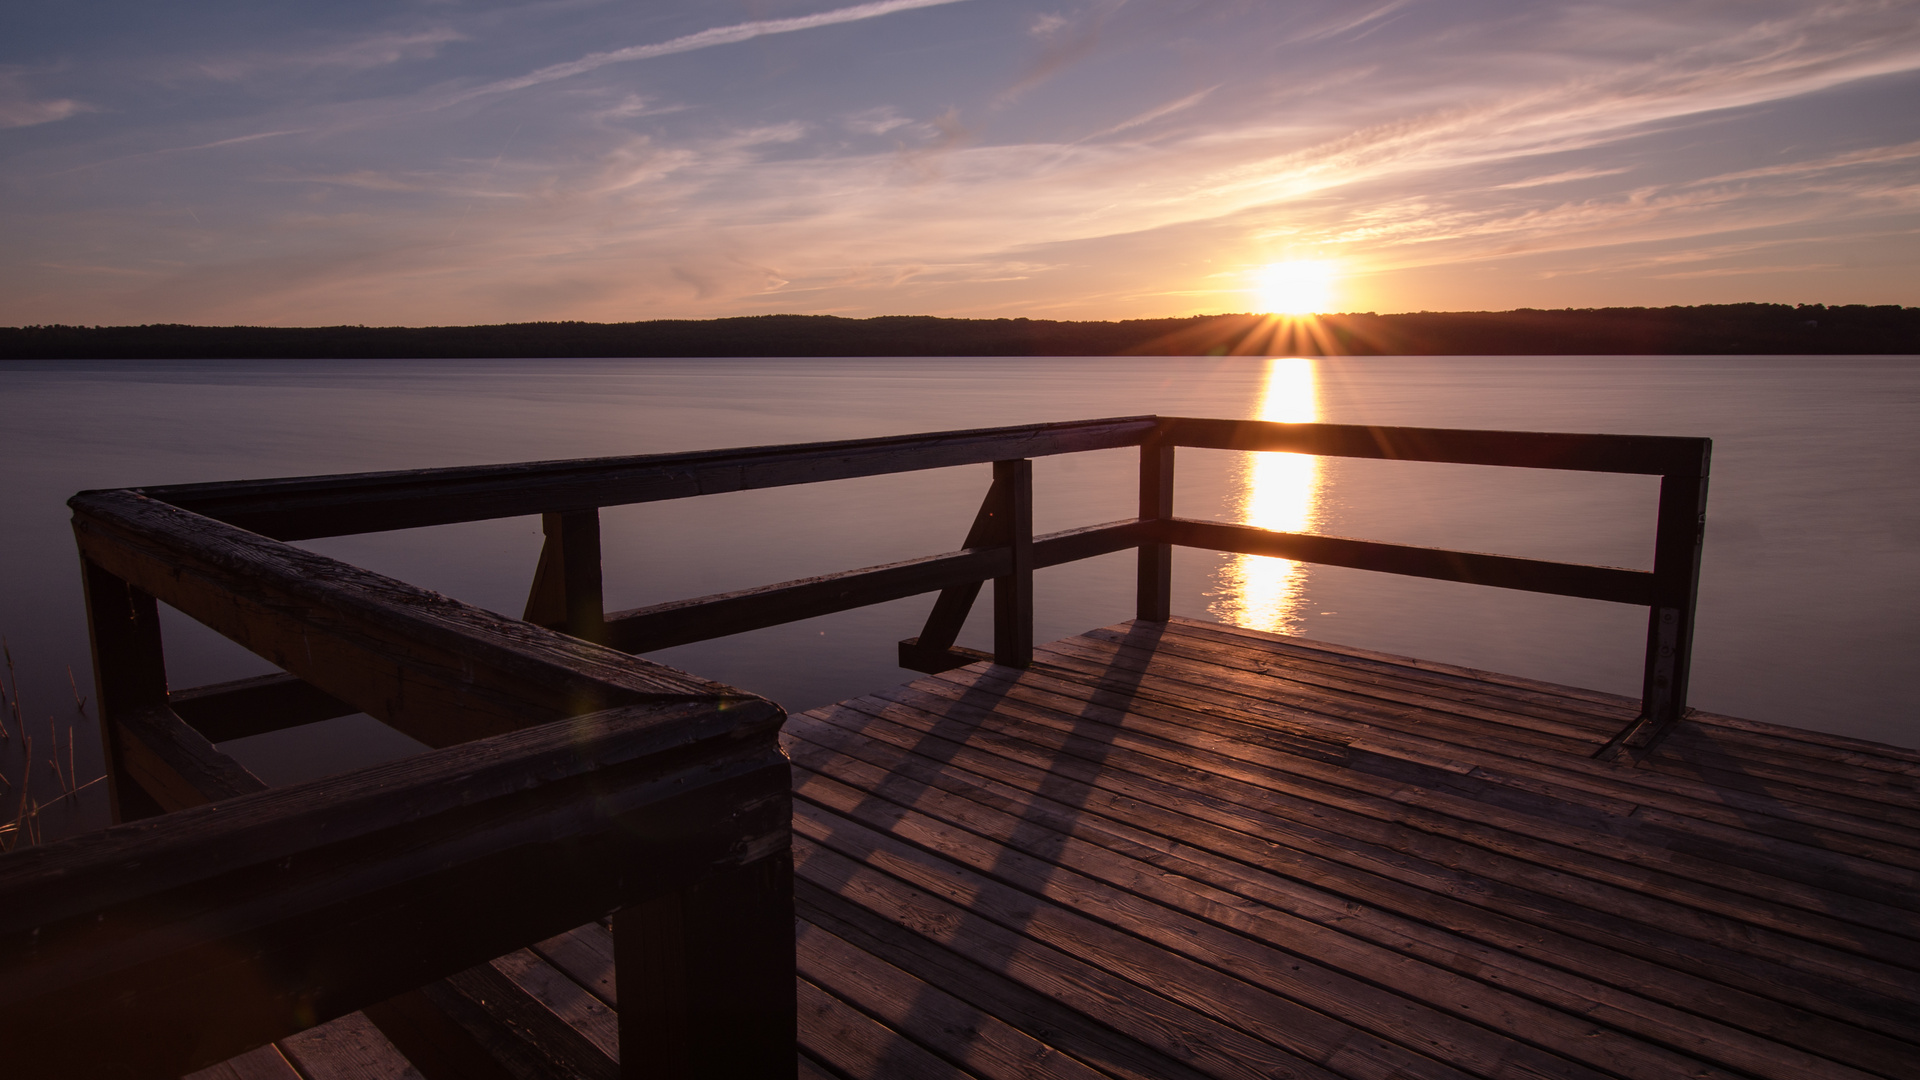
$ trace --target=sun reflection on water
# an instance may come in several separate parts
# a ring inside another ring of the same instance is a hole
[[[1223,622],[1278,633],[1298,633],[1302,621],[1307,570],[1306,564],[1270,557],[1230,554],[1217,572],[1208,612]],[[1263,528],[1284,531],[1311,531],[1319,524],[1321,465],[1319,457],[1281,453],[1244,454],[1234,509],[1238,521]],[[1314,360],[1304,358],[1272,358],[1256,419],[1283,422],[1313,422],[1319,419]]]

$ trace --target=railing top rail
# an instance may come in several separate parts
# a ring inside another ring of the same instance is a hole
[[[143,495],[279,539],[292,540],[608,506],[1137,445],[1156,436],[1180,446],[1554,469],[1663,475],[1703,475],[1710,440],[1682,437],[1524,432],[1146,416],[1077,421],[706,451],[162,486],[138,489]]]
[[[1293,452],[1320,455],[1584,471],[1661,475],[1704,475],[1710,439],[1687,437],[1564,433],[1307,423],[1281,423],[1163,416],[1159,421],[1165,438],[1175,445],[1221,449]]]
[[[1155,416],[1139,416],[820,442],[675,453],[138,488],[146,496],[279,539],[293,540],[626,504],[1137,445],[1157,429]]]

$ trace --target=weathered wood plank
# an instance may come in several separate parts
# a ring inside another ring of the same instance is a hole
[[[610,1008],[617,1009],[618,1002],[613,939],[610,931],[595,921],[534,944],[532,950],[562,971]]]
[[[995,920],[977,917],[966,898],[952,891],[902,887],[902,882],[814,840],[804,832],[796,832],[794,846],[798,874],[820,890],[889,924],[948,950],[1118,1032],[1175,1061],[1222,1080],[1262,1080],[1277,1075],[1309,1080],[1331,1080],[1338,1075],[1249,1033],[1219,1021],[1174,987],[1141,993],[1141,984],[1089,961],[1095,950],[1070,947],[1064,950],[1009,929]],[[1151,973],[1139,976],[1151,983]]]
[[[1169,518],[1160,532],[1172,544],[1504,588],[1646,606],[1653,597],[1654,574],[1644,571],[1439,549],[1318,535],[1274,531],[1251,526],[1184,518]]]
[[[1578,722],[1568,714],[1508,701],[1497,695],[1458,691],[1437,695],[1414,683],[1382,677],[1358,677],[1335,666],[1258,658],[1222,659],[1223,650],[1185,638],[1175,628],[1143,639],[1137,627],[1126,633],[1098,631],[1047,646],[1048,654],[1120,663],[1128,669],[1178,677],[1198,671],[1230,679],[1235,686],[1257,687],[1265,697],[1288,700],[1312,711],[1327,728],[1393,725],[1443,738],[1457,732],[1476,741],[1491,737],[1552,749],[1568,755],[1588,755],[1611,734],[1605,726]]]
[[[620,1057],[617,1019],[614,1010],[599,1000],[586,989],[530,950],[523,949],[492,960],[492,967],[580,1035],[611,1062],[618,1063]]]
[[[1610,713],[1624,719],[1633,719],[1640,705],[1636,699],[1620,695],[1372,650],[1317,640],[1310,641],[1248,628],[1176,616],[1169,620],[1170,629],[1221,638],[1244,648],[1255,648],[1290,655],[1328,656],[1360,670],[1393,672],[1468,688],[1485,688],[1543,704],[1592,709],[1601,714]]]
[[[1122,418],[700,452],[156,487],[141,490],[147,495],[270,537],[291,540],[591,508],[1136,445],[1156,426],[1153,417]]]
[[[356,1014],[339,1018],[291,1036],[281,1042],[282,1049],[306,1080],[426,1080],[366,1018]]]
[[[456,972],[425,990],[428,998],[465,1028],[485,1050],[512,1073],[550,1080],[618,1080],[620,1067],[591,1034],[575,1028],[495,962]]]
[[[1153,1010],[1132,1002],[1132,1013],[1122,1016],[1122,1002],[1099,996],[1100,982],[1081,984],[1071,971],[1059,971],[1056,982],[1041,977],[1029,985],[1004,973],[999,958],[970,959],[923,936],[920,923],[905,913],[919,908],[886,906],[893,915],[883,917],[801,876],[795,887],[802,920],[821,927],[873,956],[908,971],[1046,1041],[1049,1046],[1122,1080],[1204,1080],[1204,1074],[1188,1064],[1185,1046],[1176,1040],[1167,1043],[1165,1052],[1147,1044],[1163,1027]],[[1020,964],[1040,969],[1045,963],[1047,949],[1033,948],[1021,957]],[[852,893],[864,882],[846,882]],[[1075,996],[1076,988],[1089,995],[1083,999]]]
[[[797,986],[797,1007],[801,1018],[799,1048],[827,1064],[839,1074],[861,1080],[968,1080],[969,1074],[843,1002],[812,983],[802,980]]]
[[[1617,730],[1625,712],[1578,699],[1542,694],[1482,681],[1444,676],[1407,667],[1365,661],[1312,648],[1268,649],[1207,632],[1186,620],[1171,620],[1153,639],[1153,647],[1170,655],[1189,656],[1232,672],[1270,674],[1331,687],[1350,688],[1371,696],[1383,688],[1400,691],[1426,702],[1454,702],[1488,708],[1497,722],[1524,725],[1529,730],[1541,730],[1542,722],[1585,742],[1608,737]],[[1083,637],[1127,644],[1130,640],[1128,627],[1107,627],[1089,631]]]
[[[983,1080],[1024,1080],[1041,1077],[1101,1080],[1102,1074],[1065,1055],[996,1016],[890,964],[884,962],[803,919],[795,932],[800,977],[920,1043]]]
[[[187,1075],[180,1080],[302,1080],[299,1074],[287,1061],[277,1046],[268,1044],[219,1064]]]

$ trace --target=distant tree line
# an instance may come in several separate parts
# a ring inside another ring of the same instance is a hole
[[[1310,355],[1555,355],[1920,354],[1920,307],[1734,304],[1687,307],[1338,314],[1299,320],[1254,314],[1103,322],[891,316],[857,319],[828,316],[784,315],[620,323],[546,322],[446,327],[214,327],[168,324],[114,327],[53,325],[0,328],[0,359],[268,359],[833,356]]]

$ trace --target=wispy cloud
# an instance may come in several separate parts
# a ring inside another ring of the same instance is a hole
[[[1220,87],[1216,85],[1171,102],[1149,109],[1095,134],[1088,138],[1097,138],[1115,134],[1152,123],[1166,117],[1189,109],[1199,104]]]
[[[92,107],[80,101],[68,98],[44,98],[33,95],[26,85],[25,71],[0,67],[0,129],[32,126],[62,120],[83,112],[92,111]]]
[[[1380,5],[1356,15],[1348,15],[1310,28],[1296,34],[1289,39],[1292,43],[1306,43],[1324,41],[1342,36],[1364,27],[1376,24],[1396,12],[1409,6],[1415,0],[1390,0],[1390,2]]]
[[[962,2],[966,0],[880,0],[805,16],[753,21],[705,30],[663,42],[590,54],[579,59],[542,68],[523,76],[497,81],[468,91],[463,97],[509,92],[580,75],[608,65],[639,61],[748,41],[757,38],[861,21],[901,12]]]
[[[1528,178],[1493,186],[1495,190],[1518,190],[1617,175],[1630,171],[1629,166],[1610,168],[1579,168],[1542,176]]]
[[[433,58],[445,44],[467,40],[466,35],[450,27],[437,27],[418,31],[381,33],[297,52],[255,52],[230,55],[199,61],[192,66],[200,73],[222,81],[240,80],[266,72],[279,72],[334,68],[349,71],[361,71],[412,60]]]
[[[1920,158],[1920,140],[1895,146],[1877,147],[1829,156],[1811,161],[1790,163],[1710,176],[1693,182],[1697,184],[1713,184],[1755,179],[1808,174],[1863,165],[1878,165]]]

